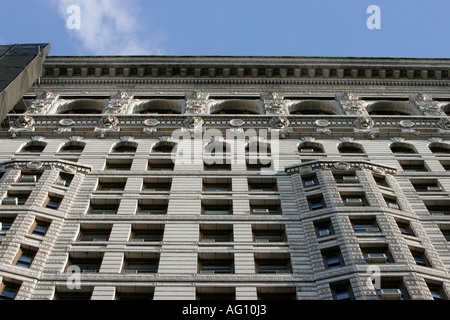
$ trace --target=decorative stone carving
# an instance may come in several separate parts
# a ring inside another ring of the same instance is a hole
[[[147,119],[144,121],[144,125],[149,127],[153,127],[158,125],[159,123],[160,122],[156,119]]]
[[[355,133],[361,132],[364,133],[367,138],[372,139],[376,138],[377,134],[379,133],[379,129],[375,128],[373,128],[375,124],[375,122],[370,117],[366,116],[361,116],[356,119],[354,123],[356,127],[354,130]]]
[[[143,130],[144,134],[150,135],[151,134],[157,132],[157,128],[153,127],[151,128],[144,128]]]
[[[58,122],[60,126],[66,127],[71,126],[74,122],[73,120],[69,118],[70,119],[63,119]]]
[[[38,170],[42,168],[43,167],[43,163],[38,161],[31,161],[33,162],[29,162],[26,164],[26,168],[32,170]]]
[[[410,99],[410,101],[414,103],[422,112],[425,115],[435,116],[438,115],[443,115],[443,113],[438,103],[432,100],[431,96],[428,95],[423,93],[420,93]]]
[[[36,114],[40,114],[45,113],[50,109],[59,97],[59,95],[56,95],[49,91],[46,91],[37,97],[37,98],[31,105],[28,109],[26,113]]]
[[[29,116],[23,116],[21,117],[20,117],[13,122],[13,128],[20,129],[27,129],[32,127],[35,123],[35,119]]]
[[[350,93],[345,93],[341,95],[336,97],[336,101],[337,99],[341,105],[343,109],[347,114],[354,115],[358,115],[367,114],[367,112],[363,106],[362,102],[360,101],[358,96]]]
[[[113,116],[104,116],[106,117],[102,117],[98,122],[98,124],[101,128],[110,129],[117,126],[119,122],[118,118]]]
[[[364,130],[368,130],[374,127],[375,123],[370,117],[366,117],[362,116],[357,118],[354,123],[357,128],[360,129]]]
[[[331,130],[327,128],[319,128],[315,130],[318,132],[317,133],[328,135],[329,135],[331,134]]]
[[[133,95],[130,96],[129,94],[124,91],[120,91],[115,95],[111,96],[111,98],[109,102],[105,112],[111,114],[120,114],[125,112],[130,102],[133,98]]]
[[[53,161],[20,161],[14,160],[4,164],[4,169],[13,168],[17,170],[51,170],[57,168],[69,173],[83,173],[85,174],[91,171],[93,169],[90,167],[85,165],[81,165],[76,163],[68,164],[68,161],[55,160]]]
[[[265,108],[267,114],[280,114],[285,113],[285,102],[283,101],[284,97],[278,93],[276,92],[271,92],[265,96],[261,96],[264,102]]]
[[[109,115],[110,116],[105,116],[101,118],[98,122],[99,127],[95,128],[94,131],[95,132],[97,137],[102,138],[104,138],[108,132],[115,132],[120,131],[120,128],[116,126],[120,123],[117,117]]]
[[[287,128],[290,124],[290,121],[285,117],[275,116],[277,117],[273,117],[269,122],[269,124],[272,128],[277,129],[283,129]]]
[[[335,168],[333,169],[340,170],[349,170],[351,169],[351,165],[349,163],[345,162],[337,162],[335,163],[334,163],[333,167]]]
[[[66,119],[62,119],[58,121],[58,122],[60,126],[58,129],[54,130],[55,133],[60,134],[67,132],[71,132],[73,130],[69,127],[74,124],[74,120],[68,118]]]
[[[414,126],[416,124],[412,121],[408,120],[401,120],[399,123],[401,127],[406,128],[410,128]]]
[[[12,125],[9,130],[8,133],[10,137],[15,138],[19,132],[26,131],[35,131],[34,125],[35,123],[35,119],[30,116],[26,115],[18,118],[14,121],[13,121]]]
[[[315,121],[315,125],[319,127],[326,127],[330,125],[331,124],[328,120],[320,119]]]
[[[279,135],[279,137],[283,139],[287,137],[289,133],[293,131],[293,129],[289,128],[290,122],[286,117],[276,116],[269,121],[269,125],[272,127],[268,130],[274,131],[278,131]]]
[[[189,116],[188,118],[187,116],[183,122],[183,126],[188,129],[197,129],[203,125],[203,119],[199,117]]]
[[[186,94],[186,113],[191,114],[200,114],[205,113],[206,109],[206,103],[209,96],[206,94],[200,91],[195,91],[190,94]]]
[[[240,127],[244,125],[246,123],[243,120],[239,119],[233,119],[229,121],[230,125],[234,127]]]

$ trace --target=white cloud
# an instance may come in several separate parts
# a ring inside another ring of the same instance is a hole
[[[160,44],[164,37],[159,31],[149,35],[145,28],[140,13],[139,6],[136,0],[51,0],[61,16],[67,21],[72,14],[67,12],[68,7],[75,5],[80,8],[80,16],[81,20],[80,29],[69,30],[64,22],[64,26],[76,42],[79,40],[83,54],[102,55],[153,55],[164,54]]]

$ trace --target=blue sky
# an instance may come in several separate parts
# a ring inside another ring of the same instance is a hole
[[[228,55],[251,56],[320,56],[450,58],[450,0],[442,0],[242,0],[23,0],[1,0],[0,5],[0,44],[25,43],[51,43],[51,55]],[[368,30],[366,22],[370,15],[366,11],[370,5],[378,5],[381,11],[381,29]],[[65,11],[71,4],[80,7],[80,30],[69,30],[65,24],[71,15]]]

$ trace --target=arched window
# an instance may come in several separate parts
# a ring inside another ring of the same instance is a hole
[[[147,102],[136,105],[134,109],[134,113],[143,114],[182,114],[183,104],[180,100],[160,99],[156,99]]]
[[[328,101],[314,100],[307,100],[309,101],[304,101],[297,103],[292,104],[289,108],[290,114],[303,115],[333,115],[342,114],[340,107],[336,104],[332,102]]]
[[[159,142],[153,146],[152,151],[154,153],[171,153],[172,151],[176,151],[174,149],[177,145],[176,143],[168,141],[161,141]]]
[[[370,104],[366,109],[370,115],[420,115],[420,113],[411,103],[405,102],[381,101]]]
[[[20,152],[29,153],[39,153],[43,151],[47,144],[47,143],[40,141],[34,141],[28,143],[22,148]]]
[[[324,153],[324,149],[322,145],[322,144],[314,142],[302,142],[298,147],[299,152],[304,153]]]
[[[392,143],[390,146],[391,151],[395,154],[413,154],[417,153],[417,152],[413,146],[414,145],[408,144],[410,143],[397,142],[396,143]]]
[[[91,99],[79,99],[60,106],[57,112],[59,114],[101,114],[105,106],[105,102],[103,100]]]
[[[138,144],[134,142],[127,141],[123,141],[118,143],[113,147],[112,152],[117,153],[135,153],[137,149]]]
[[[235,99],[231,99],[233,100],[228,100],[215,104],[210,107],[210,114],[262,114],[262,106],[260,102],[251,100]]]
[[[84,142],[76,141],[66,143],[62,148],[61,146],[60,152],[81,153],[84,149],[86,144]]]
[[[444,113],[448,116],[450,116],[450,104],[448,104],[444,106],[443,105],[442,109]]]
[[[360,154],[365,153],[363,148],[359,143],[349,142],[342,142],[338,147],[339,152],[341,153],[348,154],[348,153],[355,154]]]
[[[440,154],[450,154],[450,144],[444,143],[440,143],[436,142],[429,145],[429,149],[433,152],[431,153]]]

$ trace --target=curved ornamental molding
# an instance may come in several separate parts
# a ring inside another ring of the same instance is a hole
[[[127,109],[129,104],[133,98],[133,95],[129,95],[127,92],[123,91],[119,91],[118,93],[112,96],[106,108],[106,109],[105,113],[114,114],[120,114],[124,113]]]
[[[61,160],[49,161],[30,161],[10,160],[12,161],[0,162],[0,171],[4,171],[9,169],[24,170],[49,170],[58,169],[65,172],[73,174],[76,173],[87,174],[92,171],[92,168],[89,166],[79,164],[68,161]]]
[[[59,95],[48,91],[45,92],[37,96],[36,100],[30,105],[26,112],[26,113],[35,114],[40,114],[45,113],[49,110],[51,109],[55,102],[59,99]]]
[[[369,170],[377,174],[384,174],[397,175],[397,169],[390,167],[382,165],[376,164],[366,161],[349,161],[317,160],[312,161],[285,167],[285,171],[289,174],[294,174],[298,173],[303,174],[308,173],[314,170],[320,169],[321,170],[343,171],[352,170]]]

